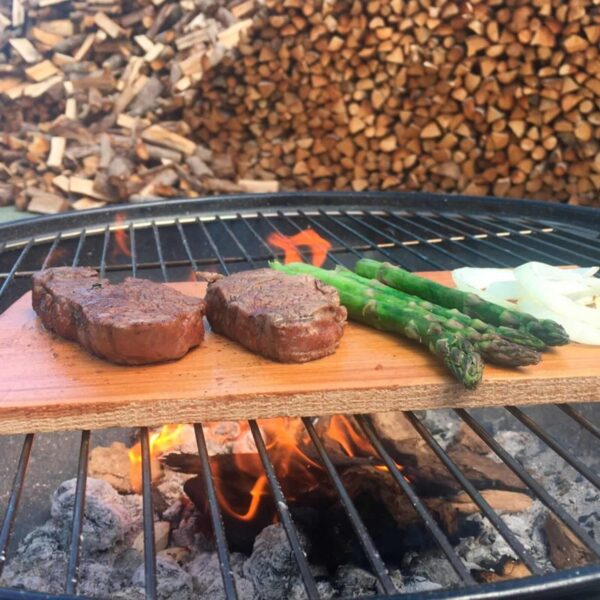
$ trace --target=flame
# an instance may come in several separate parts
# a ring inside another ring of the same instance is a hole
[[[113,248],[111,255],[114,260],[118,255],[123,255],[129,258],[131,255],[129,239],[129,236],[125,227],[121,227],[125,221],[125,215],[121,213],[118,213],[115,218],[115,223],[118,227],[114,232],[115,245]]]
[[[151,461],[151,468],[154,479],[159,472],[161,467],[157,460],[159,456],[180,443],[183,429],[183,425],[164,425],[161,430],[150,435],[149,442],[149,446]],[[133,490],[139,493],[142,488],[142,479],[141,468],[142,460],[141,443],[137,442],[129,451],[130,469],[130,476]]]
[[[284,262],[287,264],[293,262],[303,262],[298,249],[301,246],[305,246],[310,249],[312,256],[312,264],[318,267],[323,265],[327,257],[331,244],[312,229],[309,228],[292,236],[286,236],[277,232],[270,233],[267,239],[267,243],[284,251],[285,255]]]
[[[321,463],[307,455],[301,448],[309,448],[308,435],[301,420],[296,418],[283,417],[260,421],[260,427],[270,459],[274,466],[285,496],[290,500],[296,500],[299,494],[308,492],[320,484],[326,474]],[[263,497],[270,495],[268,481],[258,453],[251,446],[246,450],[233,454],[234,465],[240,481],[248,481],[247,491],[240,493],[239,486],[231,485],[231,473],[220,472],[219,461],[213,461],[212,465],[217,497],[223,513],[234,519],[244,522],[249,522],[256,518],[261,510]],[[337,451],[349,458],[358,457],[376,457],[374,450],[365,437],[359,433],[352,419],[344,416],[333,416],[330,420],[322,440],[337,442]],[[149,440],[153,477],[161,472],[158,457],[181,443],[183,425],[166,425],[158,432],[152,434]],[[141,448],[139,442],[129,450],[132,486],[138,494],[141,489]],[[251,436],[248,423],[240,423],[239,441],[245,436]],[[207,438],[214,437],[218,441],[218,434],[213,433],[213,427],[209,426],[204,428]],[[378,464],[374,467],[381,472],[389,472],[386,466]],[[269,512],[262,515],[270,517]]]

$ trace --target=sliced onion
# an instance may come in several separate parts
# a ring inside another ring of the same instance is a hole
[[[563,269],[536,262],[529,262],[515,269],[491,269],[463,268],[453,271],[453,279],[458,289],[475,293],[486,300],[531,314],[536,317],[552,319],[565,327],[571,339],[583,343],[600,345],[600,310],[589,306],[600,306],[600,279],[593,276],[599,271],[598,267]]]

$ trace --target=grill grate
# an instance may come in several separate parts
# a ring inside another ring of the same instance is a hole
[[[31,273],[45,266],[70,265],[92,266],[114,281],[127,276],[143,276],[159,281],[186,280],[195,269],[210,269],[227,273],[265,266],[268,260],[281,256],[263,241],[272,231],[290,236],[310,226],[333,244],[325,266],[352,266],[358,256],[394,261],[412,270],[451,269],[460,266],[513,266],[527,260],[541,260],[557,264],[600,263],[599,212],[489,200],[485,205],[463,198],[452,200],[410,195],[353,197],[332,194],[323,209],[323,195],[264,198],[261,210],[251,208],[249,199],[225,199],[210,214],[211,201],[186,202],[124,208],[117,222],[107,225],[118,210],[84,216],[42,219],[0,230],[0,313],[29,288]],[[356,416],[360,428],[390,472],[400,491],[404,493],[465,587],[436,594],[435,598],[539,597],[560,597],[565,591],[582,593],[600,591],[600,568],[592,566],[559,573],[545,573],[507,525],[442,448],[418,416],[407,411],[409,422],[534,576],[528,579],[476,586],[473,577],[409,481],[405,479],[373,428],[369,415]],[[395,597],[397,591],[379,553],[310,418],[302,418],[304,426],[378,581],[381,597]],[[474,415],[463,408],[454,412],[527,486],[532,494],[548,507],[599,560],[600,544],[493,438]],[[309,599],[320,596],[257,422],[248,422],[275,502]],[[237,597],[202,424],[194,426],[226,599]],[[76,595],[91,432],[82,431],[75,500],[64,599]],[[146,598],[154,600],[157,596],[149,440],[148,428],[141,428],[144,553]],[[34,434],[25,435],[0,533],[0,576],[4,565],[34,441]],[[524,412],[509,405],[505,409],[596,487],[600,487],[600,478]],[[569,405],[555,407],[580,427],[600,440],[600,428]],[[0,589],[0,598],[21,598],[20,593]],[[402,598],[425,598],[429,594],[405,594]],[[297,201],[303,208],[290,208]]]

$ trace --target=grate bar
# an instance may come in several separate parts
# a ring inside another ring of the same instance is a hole
[[[385,219],[377,215],[370,215],[376,220],[401,232],[410,237],[412,237],[428,247],[433,248],[447,257],[451,259],[452,262],[456,262],[457,258],[453,253],[440,246],[440,244],[433,244],[421,235],[417,235],[414,230],[415,224],[411,223],[409,220],[395,212],[386,212],[386,219]],[[405,223],[408,227],[400,225],[389,218],[392,217],[401,223]],[[444,264],[437,263],[437,267],[443,270],[447,268]],[[437,237],[439,237],[436,232],[431,232]],[[464,264],[472,265],[472,263],[465,263]],[[445,241],[451,241],[446,239]]]
[[[51,257],[55,251],[62,237],[62,232],[59,232],[53,239],[52,243],[48,251],[40,269],[41,271],[47,267]]]
[[[67,575],[65,589],[65,594],[75,594],[78,580],[78,573],[83,524],[89,455],[90,443],[90,430],[82,430],[74,506],[69,549],[69,556],[67,568]]]
[[[2,523],[0,530],[0,577],[6,561],[8,547],[23,487],[24,481],[30,458],[32,445],[34,438],[34,434],[27,434],[24,440],[16,472],[14,477],[6,511]]]
[[[467,246],[460,241],[452,238],[444,237],[447,234],[442,234],[433,228],[440,225],[433,219],[425,215],[415,215],[414,216],[419,218],[426,223],[433,224],[434,227],[430,227],[419,224],[419,226],[439,237],[446,240],[451,243],[460,246],[465,250],[488,261],[495,263],[498,267],[504,267],[509,265],[505,260],[498,260],[486,253],[471,247]],[[485,239],[477,238],[458,228],[454,225],[450,225],[445,222],[444,226],[458,234],[461,237],[477,242],[477,243],[491,248],[496,251],[500,251],[515,256],[511,250],[495,244]]]
[[[251,219],[245,218],[238,212],[236,216],[238,220],[240,220],[253,235],[258,242],[265,248],[269,255],[269,259],[274,259],[275,255],[272,249],[258,234],[254,228],[251,224]]]
[[[104,278],[106,271],[106,259],[109,241],[110,239],[110,229],[108,225],[107,225],[104,231],[102,248],[101,255],[100,274],[100,278]]]
[[[10,285],[19,266],[31,248],[33,244],[33,238],[28,241],[28,242],[19,255],[17,259],[14,263],[2,285],[0,287],[0,298],[3,295],[7,287]]]
[[[565,511],[560,505],[525,469],[520,463],[504,450],[484,428],[468,412],[463,409],[454,409],[458,416],[470,426],[475,432],[499,457],[536,495],[540,500],[562,520],[587,547],[600,557],[600,544],[591,538],[583,528],[578,524],[576,520]]]
[[[309,418],[303,416],[302,420],[326,470],[335,487],[345,512],[348,517],[362,547],[385,594],[389,596],[397,592],[394,584],[389,576],[387,569],[371,538],[369,533],[342,482],[336,469],[326,451]]]
[[[412,411],[405,411],[405,414],[417,431],[452,475],[461,485],[475,503],[513,550],[526,565],[533,575],[543,573],[530,554],[489,504],[444,450],[440,446],[429,431],[414,414]]]
[[[475,584],[475,581],[452,546],[450,542],[417,494],[398,468],[394,460],[386,450],[382,442],[375,431],[368,415],[355,415],[356,420],[383,461],[396,482],[401,488],[415,510],[421,518],[438,545],[448,559],[453,569],[466,584]]]
[[[188,257],[190,263],[194,271],[198,271],[198,267],[196,262],[191,251],[188,240],[182,225],[179,219],[176,219],[175,223],[178,231],[185,251]]]
[[[160,235],[155,221],[152,221],[152,227],[153,235],[155,242],[161,271],[165,282],[168,282],[169,278],[167,272],[162,250]]]
[[[140,430],[141,438],[142,464],[142,485],[143,507],[144,557],[145,591],[147,600],[157,600],[156,563],[154,522],[154,516],[152,496],[152,486],[151,459],[148,428],[143,426]]]
[[[137,263],[137,256],[135,238],[135,229],[132,222],[131,224],[130,222],[129,229],[130,249],[132,274],[133,278],[137,278],[137,272],[138,268]]]
[[[568,264],[568,260],[558,259],[553,255],[549,254],[538,248],[533,248],[517,238],[524,237],[519,231],[507,228],[506,226],[505,230],[512,235],[499,235],[495,232],[483,226],[480,220],[470,215],[461,216],[458,219],[438,213],[433,213],[440,221],[444,226],[459,232],[467,238],[477,241],[493,250],[498,250],[510,255],[519,262],[523,262],[523,255],[506,247],[508,245],[522,249],[529,253],[533,252],[537,255],[545,257],[553,261],[558,261],[562,264]],[[485,239],[475,234],[464,232],[453,225],[458,221],[476,228],[481,232],[485,234],[490,239]],[[513,265],[506,263],[504,266],[509,267]],[[533,241],[542,241],[535,237]],[[502,240],[502,244],[494,242]]]
[[[555,439],[543,430],[540,426],[521,410],[514,406],[506,406],[505,408],[516,418],[522,423],[570,465],[597,487],[600,489],[600,477],[586,465],[560,445]]]
[[[80,234],[78,242],[75,253],[73,258],[72,265],[74,267],[78,267],[79,261],[83,246],[84,245],[87,233],[86,234],[86,229],[83,229]]]
[[[595,256],[600,257],[598,253],[598,245],[587,244],[584,239],[568,232],[559,232],[552,226],[553,231],[543,231],[548,225],[542,225],[531,219],[524,217],[520,217],[518,221],[526,223],[526,227],[531,229],[536,226],[535,233],[541,233],[547,236],[571,243],[579,247],[587,253],[581,255],[575,251],[565,248],[564,244],[558,244],[554,246],[579,256],[588,262],[590,259],[590,251],[594,252]],[[504,226],[504,220],[494,216],[492,220],[499,222]]]
[[[237,600],[237,594],[222,519],[218,504],[209,458],[204,432],[201,424],[195,424],[194,427],[197,445],[201,462],[202,475],[207,496],[213,530],[217,547],[218,559],[225,592],[225,597],[229,600]]]
[[[586,417],[575,411],[571,406],[567,405],[556,404],[555,406],[561,410],[570,417],[592,434],[597,438],[600,439],[600,428],[595,425]]]
[[[227,223],[227,221],[217,216],[217,221],[223,226],[229,237],[241,252],[247,262],[249,262],[254,269],[256,266],[255,262],[244,247],[233,233]]]
[[[301,576],[308,598],[312,600],[319,598],[319,593],[314,579],[304,550],[301,545],[298,533],[291,516],[290,511],[278,481],[271,461],[268,455],[262,435],[258,426],[255,420],[249,420],[249,425],[275,501],[277,510],[300,572]]]
[[[561,265],[567,265],[572,263],[569,260],[562,258],[538,248],[531,247],[515,238],[524,236],[518,230],[512,227],[508,226],[504,220],[498,220],[503,229],[514,235],[504,237],[504,239],[523,248],[529,253],[533,252]],[[527,236],[532,242],[552,249],[556,249],[555,245],[541,238],[542,235],[548,235],[548,232],[538,231],[540,232],[532,232],[541,235],[531,235]],[[484,226],[485,220],[470,216],[467,218],[483,231],[492,236],[498,237],[495,233]],[[569,250],[563,247],[561,250],[572,254],[581,257],[580,254]],[[523,259],[517,255],[517,258]]]
[[[203,221],[197,218],[196,222],[209,243],[221,267],[226,275],[230,275],[230,271],[226,264],[225,260],[222,254],[216,245],[214,240]]]
[[[399,240],[372,226],[359,219],[355,216],[344,211],[342,214],[357,223],[386,238],[396,245],[399,243]],[[368,244],[372,248],[396,262],[396,258],[384,249],[380,248],[367,238],[346,224],[339,220],[338,223],[359,237]],[[402,248],[407,250],[411,254],[436,268],[445,269],[442,264],[409,246],[402,245]],[[413,236],[422,243],[426,243],[426,240],[417,238],[417,236]],[[444,249],[436,248],[436,250],[445,253]],[[368,216],[376,217],[372,213]],[[327,215],[331,219],[333,219]]]

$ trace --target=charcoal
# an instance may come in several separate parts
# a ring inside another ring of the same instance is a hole
[[[159,553],[156,560],[157,596],[158,600],[190,600],[194,597],[193,590],[192,578],[173,558],[168,555],[163,553]],[[144,565],[141,565],[135,572],[132,579],[132,584],[136,587],[143,589],[145,584],[145,578]]]
[[[281,524],[277,523],[264,528],[255,540],[251,556],[244,564],[244,574],[247,579],[251,580],[258,595],[261,600],[276,600],[289,595],[292,586],[297,577],[298,569],[287,537]],[[305,536],[300,532],[302,546],[308,554],[309,550]]]
[[[123,541],[126,533],[132,528],[132,515],[127,509],[123,501],[123,497],[116,492],[112,486],[103,480],[88,478],[86,489],[86,497],[83,524],[83,547],[89,552],[111,549],[115,544]],[[52,496],[51,514],[56,523],[63,528],[67,537],[71,529],[75,497],[76,479],[71,479],[62,483]]]
[[[460,583],[460,579],[445,556],[438,550],[434,550],[429,552],[411,553],[405,556],[402,562],[403,572],[410,573],[411,578],[419,577],[424,580],[446,586]]]
[[[186,566],[192,577],[196,597],[212,600],[220,600],[225,598],[224,589],[217,552],[201,552]],[[232,569],[239,600],[252,600],[255,596],[254,587],[251,581],[243,576],[243,567],[246,557],[238,553],[232,553],[230,557]]]
[[[411,593],[430,591],[440,589],[444,587],[438,583],[433,582],[424,577],[418,576],[405,579],[401,591],[406,594]]]
[[[78,594],[91,597],[112,597],[113,594],[121,589],[121,578],[115,577],[115,571],[111,566],[102,564],[97,562],[87,561],[80,564],[79,577]]]
[[[27,535],[18,547],[16,555],[8,562],[0,579],[0,587],[12,587],[56,594],[64,592],[67,562],[67,555],[63,548],[62,541],[63,531],[53,523],[49,522],[36,528]]]
[[[340,596],[345,597],[350,597],[368,595],[376,592],[377,588],[377,581],[376,577],[367,571],[358,567],[349,564],[338,567],[335,574],[333,583]]]
[[[292,583],[287,600],[306,600],[308,598],[304,584],[300,578],[298,578]],[[316,586],[319,593],[319,598],[322,600],[328,600],[336,596],[336,591],[332,584],[328,581],[321,580],[316,582]]]

